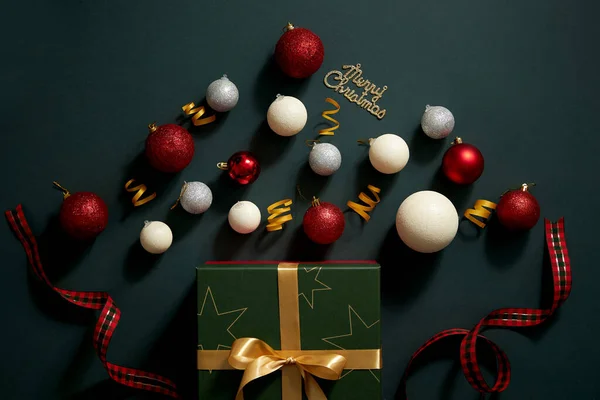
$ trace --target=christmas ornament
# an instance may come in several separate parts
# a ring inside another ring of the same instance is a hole
[[[255,231],[261,223],[261,214],[259,208],[253,203],[249,201],[239,201],[231,207],[228,216],[228,220],[230,225],[233,230],[241,234],[248,234]]]
[[[275,231],[282,230],[283,224],[293,219],[292,214],[285,214],[291,211],[292,199],[285,199],[274,203],[270,205],[267,209],[269,216],[267,220],[268,222],[266,229],[270,232]]]
[[[432,139],[442,139],[448,136],[452,131],[455,125],[454,115],[447,108],[440,106],[431,106],[427,105],[421,120],[421,126],[425,134]]]
[[[569,255],[565,238],[564,219],[562,218],[557,222],[545,221],[545,235],[551,270],[550,275],[553,280],[553,299],[551,307],[543,309],[535,308],[504,308],[493,311],[482,319],[470,330],[459,328],[448,329],[438,333],[429,339],[413,354],[407,366],[401,382],[401,390],[398,394],[398,398],[407,399],[406,392],[406,382],[415,359],[425,350],[443,339],[449,338],[454,341],[458,338],[462,338],[459,349],[461,367],[468,382],[484,399],[486,393],[496,393],[504,391],[509,385],[511,376],[510,363],[506,354],[494,342],[482,335],[481,331],[489,327],[519,328],[537,326],[547,321],[569,297],[572,287],[572,276]],[[494,385],[489,385],[483,376],[477,357],[481,353],[477,347],[478,341],[489,346],[496,358],[496,368],[498,372]]]
[[[303,229],[307,236],[314,242],[318,244],[331,244],[340,238],[344,230],[345,224],[344,216],[339,207],[331,203],[325,202],[320,202],[319,199],[313,197],[312,206],[306,212],[303,219]]]
[[[457,212],[451,201],[443,195],[434,191],[419,191],[407,197],[399,207],[396,217],[396,228],[401,239],[409,248],[422,253],[432,253],[442,250],[451,243],[457,233],[459,220]]]
[[[38,244],[36,238],[33,234],[24,214],[20,204],[12,211],[6,211],[5,215],[13,231],[27,253],[29,264],[36,276],[61,297],[72,304],[83,308],[100,311],[93,336],[93,346],[101,362],[111,379],[120,384],[133,388],[162,394],[175,398],[179,398],[175,384],[168,378],[152,373],[141,370],[120,366],[107,360],[108,347],[121,317],[121,310],[117,307],[112,298],[107,292],[95,291],[86,292],[60,288],[54,285],[49,279],[45,272],[38,249]]]
[[[330,176],[340,168],[342,160],[341,154],[337,148],[337,147],[329,143],[320,143],[315,140],[309,155],[309,164],[311,169],[317,174],[323,176]]]
[[[233,154],[226,163],[221,162],[216,165],[219,169],[228,171],[228,174],[230,178],[243,185],[249,184],[255,181],[259,177],[261,169],[259,161],[256,158],[251,152],[245,151],[241,151]]]
[[[235,84],[228,79],[227,75],[223,75],[223,77],[212,82],[208,87],[206,93],[206,99],[209,106],[214,110],[218,112],[225,112],[229,111],[235,107],[239,99],[239,93]]]
[[[194,126],[201,126],[216,121],[216,116],[214,115],[207,117],[201,118],[206,112],[206,108],[203,106],[198,106],[197,108],[194,102],[191,102],[181,107],[183,111],[186,115],[192,115],[192,122]]]
[[[470,184],[476,181],[481,175],[484,169],[484,158],[480,151],[473,145],[464,143],[461,138],[457,137],[452,143],[452,146],[445,152],[442,162],[442,170],[446,177],[456,184]]]
[[[379,194],[381,190],[377,187],[368,184],[368,188],[371,192],[375,198],[375,200],[371,199],[368,195],[362,192],[358,196],[360,200],[367,205],[362,205],[358,203],[351,201],[347,201],[347,206],[357,213],[362,218],[367,222],[369,221],[371,217],[368,213],[371,212],[380,201]]]
[[[125,190],[128,192],[136,192],[132,199],[132,204],[136,207],[140,206],[149,202],[153,200],[157,196],[156,192],[153,193],[142,198],[147,190],[147,185],[141,184],[131,187],[135,181],[134,179],[130,179],[125,185]]]
[[[280,38],[276,46],[274,56],[277,63],[284,73],[289,76],[295,78],[305,78],[315,73],[320,67],[323,61],[324,55],[324,47],[319,37],[308,29],[302,28],[296,28],[290,23],[284,28],[285,32]]]
[[[210,188],[205,183],[194,181],[196,182],[185,182],[181,189],[179,198],[175,204],[171,209],[173,209],[179,204],[181,204],[182,208],[189,213],[194,214],[202,214],[211,206],[213,198]]]
[[[152,254],[161,254],[168,250],[172,243],[173,237],[172,232],[168,225],[163,222],[157,221],[145,221],[144,226],[140,233],[140,242],[143,248],[148,252]]]
[[[374,168],[380,172],[386,174],[393,174],[402,170],[406,165],[409,159],[410,152],[407,143],[400,137],[393,134],[385,134],[374,139],[372,138],[368,140],[369,150],[369,159]],[[359,143],[364,144],[365,142],[360,139]]]
[[[497,204],[483,199],[478,199],[475,203],[474,208],[468,209],[464,212],[464,217],[476,225],[481,228],[485,228],[487,222],[492,215],[492,211],[496,209]]]
[[[267,121],[271,129],[277,134],[281,136],[293,136],[300,132],[304,127],[307,121],[307,111],[303,103],[298,99],[294,97],[281,95],[278,94],[276,98],[269,107],[267,114]]]
[[[536,199],[528,190],[530,186],[536,185],[523,183],[520,189],[509,191],[502,195],[496,209],[498,220],[504,227],[510,230],[528,230],[535,226],[540,217],[540,206]]]
[[[56,182],[52,183],[62,191],[64,200],[61,206],[59,217],[60,223],[62,227],[68,235],[75,239],[85,241],[93,239],[101,233],[106,228],[108,221],[108,209],[105,203],[99,196],[94,193],[88,192],[79,192],[72,194],[66,189]]]
[[[330,98],[326,98],[325,101],[331,104],[335,107],[333,110],[324,110],[321,115],[325,119],[330,122],[334,124],[333,126],[319,130],[319,135],[329,136],[333,136],[335,130],[337,130],[340,126],[339,122],[330,116],[340,112],[340,105],[334,100]]]
[[[149,124],[150,133],[146,140],[146,148],[145,153],[151,165],[160,171],[170,173],[179,172],[189,165],[194,155],[194,142],[192,137],[187,130],[178,125],[172,124],[161,125],[157,127],[155,124]]]

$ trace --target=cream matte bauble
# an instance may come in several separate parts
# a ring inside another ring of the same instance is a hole
[[[307,121],[307,111],[303,103],[297,98],[290,96],[277,95],[277,97],[270,106],[267,113],[267,121],[271,129],[277,134],[281,136],[293,136],[300,132],[304,127]]]
[[[399,136],[392,134],[385,134],[373,139],[369,140],[370,147],[369,152],[369,159],[374,168],[380,172],[386,174],[393,174],[402,170],[406,165],[409,159],[409,149],[407,143]]]
[[[261,220],[261,213],[258,207],[253,203],[249,201],[239,201],[229,210],[228,219],[229,223],[233,230],[242,234],[248,234],[256,230],[260,224]]]
[[[401,239],[409,248],[422,253],[432,253],[442,250],[452,242],[458,230],[459,218],[455,207],[447,197],[435,191],[420,191],[411,195],[404,200],[397,211],[396,220],[396,228]]]
[[[145,224],[140,234],[140,242],[143,248],[148,252],[152,254],[161,254],[168,250],[172,243],[173,237],[172,232],[168,225],[159,221],[145,221]]]

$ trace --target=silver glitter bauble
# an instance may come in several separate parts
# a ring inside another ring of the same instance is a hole
[[[340,168],[342,160],[341,154],[335,145],[327,143],[315,143],[309,155],[309,164],[312,170],[319,175],[324,176],[330,176]]]
[[[205,212],[211,206],[213,197],[210,189],[205,183],[195,181],[197,182],[191,182],[185,183],[182,189],[181,197],[179,201],[184,210],[192,214],[200,214]]]
[[[427,105],[421,120],[421,126],[425,134],[432,139],[442,139],[448,136],[452,131],[455,125],[455,120],[453,114],[446,108],[442,106],[431,106]]]
[[[218,112],[227,112],[235,107],[239,98],[239,93],[235,84],[228,79],[226,75],[221,78],[214,81],[208,86],[206,94],[206,99],[209,106],[214,110]]]

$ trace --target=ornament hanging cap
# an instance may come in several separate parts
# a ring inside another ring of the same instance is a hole
[[[152,133],[156,131],[158,129],[156,125],[156,122],[152,122],[154,123],[150,123],[148,126],[149,131]]]
[[[462,144],[463,142],[462,138],[458,137],[456,137],[452,143],[453,144]]]
[[[502,192],[502,196],[511,191],[518,190],[520,190],[524,192],[528,192],[530,187],[536,186],[536,183],[524,183],[518,188],[513,188],[506,190],[503,194]]]
[[[53,184],[63,192],[63,199],[65,199],[71,195],[69,191],[58,183],[59,182],[53,181]]]
[[[221,162],[217,163],[217,168],[221,169],[222,170],[228,170],[228,163],[226,162]]]
[[[317,197],[313,196],[312,202],[311,202],[313,207],[320,206],[320,201]]]
[[[294,25],[290,22],[288,22],[286,26],[283,29],[284,32],[287,32],[292,30],[295,29]]]

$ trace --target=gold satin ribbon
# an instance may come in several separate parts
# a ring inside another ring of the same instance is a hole
[[[188,115],[192,115],[192,121],[193,125],[198,126],[205,125],[212,122],[216,120],[215,114],[209,117],[201,118],[206,112],[206,108],[204,106],[200,106],[196,107],[194,102],[191,102],[181,107],[184,113]]]
[[[481,228],[485,228],[486,224],[491,216],[492,213],[491,210],[496,210],[497,204],[487,200],[482,199],[478,199],[475,203],[474,208],[468,209],[464,212],[464,217],[476,225]],[[485,222],[478,219],[476,217],[482,218]]]
[[[372,193],[376,200],[371,199],[368,195],[362,192],[358,196],[360,200],[367,205],[362,205],[358,203],[351,201],[347,201],[347,206],[354,211],[366,221],[368,222],[371,218],[368,213],[371,212],[380,201],[379,193],[382,191],[380,189],[372,185],[368,185],[368,188]]]
[[[124,186],[127,192],[137,192],[132,199],[132,204],[136,207],[140,206],[149,202],[153,200],[157,196],[156,192],[150,195],[148,195],[143,199],[141,199],[147,189],[147,186],[143,184],[140,184],[134,187],[130,187],[135,180],[131,178]]]
[[[321,113],[322,117],[327,120],[333,123],[335,125],[329,128],[321,129],[319,132],[320,135],[333,136],[335,130],[337,130],[340,126],[339,122],[330,116],[335,114],[340,111],[340,105],[336,101],[331,98],[326,98],[325,101],[333,105],[336,108],[332,110],[326,110]]]
[[[270,214],[267,220],[268,222],[266,229],[270,232],[275,231],[282,230],[283,224],[293,219],[292,214],[282,215],[291,211],[290,205],[292,204],[292,199],[285,199],[279,201],[272,204],[267,208],[267,212]]]

